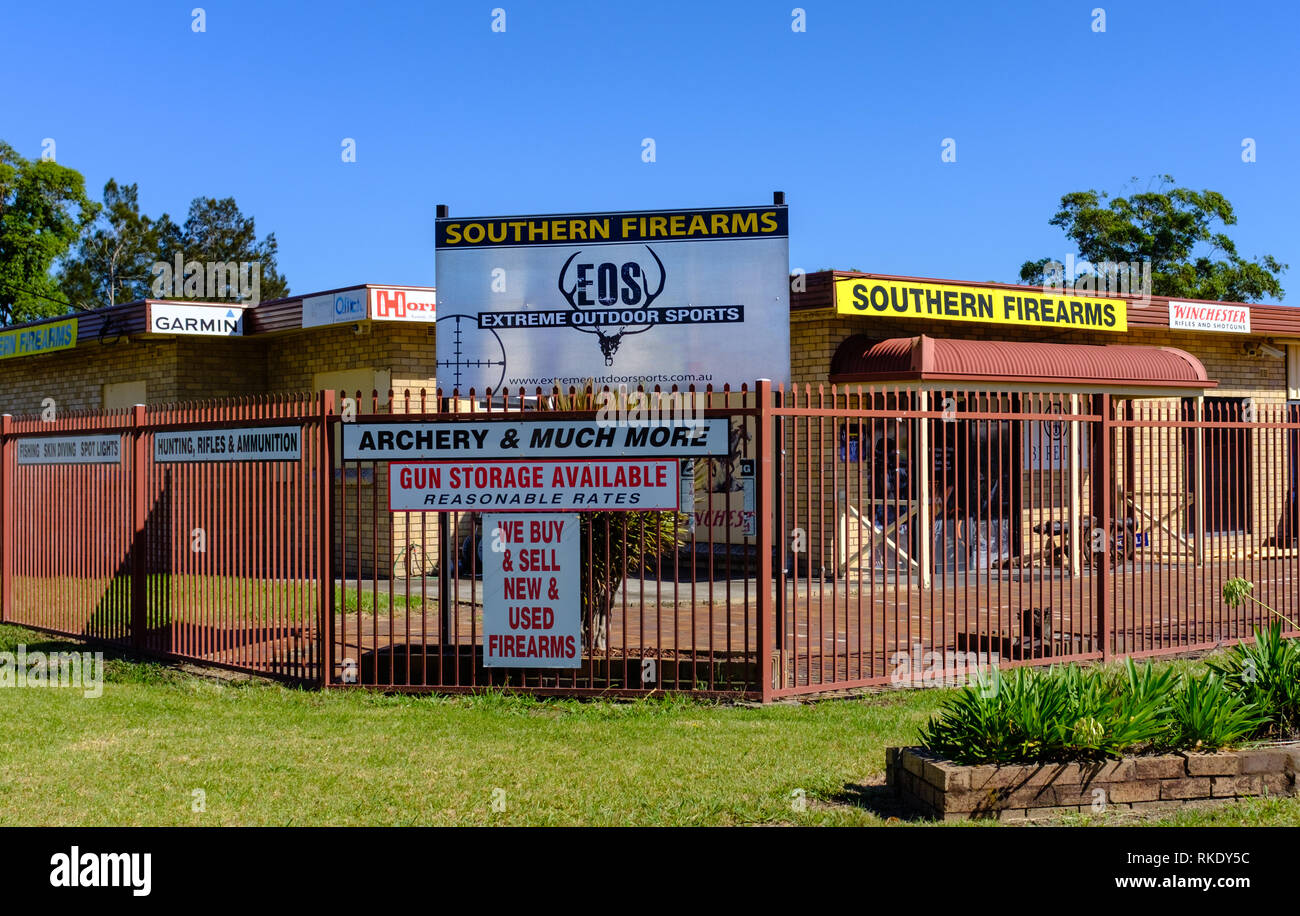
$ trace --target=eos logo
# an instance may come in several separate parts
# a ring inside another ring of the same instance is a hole
[[[612,365],[614,356],[624,336],[642,333],[653,327],[656,319],[649,311],[652,304],[663,292],[666,282],[666,268],[657,254],[647,244],[646,249],[656,265],[657,283],[650,279],[652,272],[638,262],[574,262],[582,252],[577,250],[565,261],[557,280],[558,289],[572,309],[581,314],[592,308],[629,307],[637,310],[588,324],[575,316],[571,326],[583,333],[595,334],[606,365]],[[619,330],[609,333],[600,325],[612,326],[617,321]]]
[[[651,293],[648,277],[640,264],[634,261],[619,264],[612,262],[574,264],[574,289],[564,295],[574,308],[584,307],[624,305],[629,306],[650,305],[662,292],[666,279],[666,270],[657,255],[646,246],[658,266],[658,287]],[[575,252],[566,263],[561,273],[561,292],[564,293],[564,277],[571,263],[582,252]]]

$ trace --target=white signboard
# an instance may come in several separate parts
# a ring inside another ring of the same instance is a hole
[[[224,429],[156,433],[154,441],[154,461],[161,463],[192,462],[223,462],[300,460],[302,428],[295,426]]]
[[[532,460],[478,462],[392,463],[390,470],[390,511],[514,511],[677,510],[679,496],[677,459],[585,459],[564,461]]]
[[[1250,333],[1250,309],[1246,306],[1219,303],[1187,302],[1169,300],[1169,328],[1174,329],[1244,333]]]
[[[440,384],[460,391],[582,385],[698,386],[751,383],[763,377],[781,380],[789,378],[789,287],[787,209],[781,206],[437,220],[436,263],[439,299],[437,350]]]
[[[345,323],[355,323],[364,321],[368,318],[367,305],[367,291],[363,286],[304,298],[302,304],[302,328]]]
[[[1025,468],[1031,470],[1064,470],[1070,468],[1071,438],[1071,422],[1077,422],[1064,419],[1060,421],[1023,421],[1023,451]],[[1080,468],[1089,468],[1091,447],[1089,423],[1079,423],[1079,436]]]
[[[369,311],[371,319],[383,321],[434,322],[436,318],[436,290],[406,287],[398,288],[371,288],[369,290]]]
[[[581,666],[580,533],[579,517],[554,514],[529,515],[489,514],[484,517],[485,548],[483,552],[483,664],[488,667],[576,668]]]
[[[166,303],[150,303],[150,333],[162,334],[235,337],[243,335],[243,308],[219,307]]]
[[[343,423],[343,459],[368,461],[470,458],[477,460],[503,458],[582,457],[586,458],[727,455],[729,446],[729,423],[724,417],[673,423],[621,425],[593,420],[554,421],[546,419],[478,422]]]
[[[76,464],[119,464],[121,459],[121,436],[115,435],[73,436],[17,440],[17,464],[22,465]]]

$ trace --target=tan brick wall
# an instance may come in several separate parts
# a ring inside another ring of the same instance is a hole
[[[268,340],[267,379],[272,391],[311,390],[314,376],[322,372],[367,368],[390,370],[393,389],[398,392],[435,387],[435,340],[428,325],[378,322],[371,325],[369,333],[357,335],[347,326],[312,329],[287,333]]]
[[[269,339],[266,360],[268,385],[272,391],[311,390],[317,373],[357,369],[388,370],[398,412],[404,409],[409,391],[411,411],[418,410],[422,388],[430,411],[436,408],[435,343],[431,325],[393,322],[374,322],[367,333],[355,334],[350,325],[291,332]],[[360,550],[362,576],[387,576],[391,568],[396,576],[405,576],[410,542],[428,557],[412,565],[432,565],[437,555],[436,514],[390,513],[387,509],[387,464],[374,465],[374,483],[350,480],[345,487],[336,485],[336,501],[346,496],[347,530],[343,554],[348,572],[355,574],[357,554],[356,531],[363,532]],[[367,414],[372,410],[368,391],[358,409]],[[387,392],[379,392],[380,412],[386,411]]]
[[[39,412],[43,398],[54,397],[59,410],[102,410],[102,385],[144,379],[150,404],[312,390],[315,373],[344,369],[369,368],[388,371],[398,399],[410,391],[412,409],[418,409],[420,388],[426,389],[430,410],[435,406],[435,341],[430,324],[376,322],[363,334],[355,334],[350,326],[311,329],[260,338],[183,337],[121,339],[115,344],[81,343],[70,351],[0,361],[0,413],[25,414]],[[386,504],[386,466],[376,467],[377,486],[361,485],[362,529],[368,533],[361,552],[365,574],[373,574],[370,556],[377,549],[383,574],[406,544],[408,524],[412,541],[419,543],[433,556],[436,550],[436,518],[387,513]],[[348,570],[355,570],[356,544],[352,537],[347,546]],[[349,484],[349,512],[354,514],[355,484]],[[372,489],[379,499],[378,524],[374,523]],[[377,527],[377,545],[368,535]]]
[[[177,400],[180,396],[177,383],[177,340],[129,340],[124,338],[113,344],[84,343],[73,349],[43,355],[0,360],[0,413],[19,415],[40,412],[43,398],[54,397],[58,411],[102,409],[102,388],[103,384],[146,380],[149,402],[156,403]]]

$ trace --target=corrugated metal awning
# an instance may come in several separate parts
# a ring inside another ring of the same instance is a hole
[[[857,334],[840,345],[831,361],[831,382],[895,382],[928,381],[1038,385],[1076,385],[1093,387],[1202,389],[1216,387],[1218,383],[1209,379],[1202,363],[1194,356],[1177,348],[1122,345],[1093,345],[933,338],[925,335],[876,341]]]

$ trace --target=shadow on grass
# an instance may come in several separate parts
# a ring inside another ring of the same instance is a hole
[[[83,642],[71,639],[62,639],[39,631],[29,630],[18,625],[8,624],[0,628],[0,650],[14,652],[21,644],[29,657],[34,653],[101,653],[104,660],[104,680],[109,683],[129,683],[152,684],[171,683],[185,678],[189,672],[183,669],[180,663],[172,663],[132,652],[129,648],[103,643],[98,640]]]
[[[829,797],[828,801],[833,804],[858,808],[869,812],[885,820],[895,819],[900,822],[917,823],[932,823],[930,819],[921,817],[903,806],[893,788],[883,784],[868,785],[864,784],[849,783],[844,786],[842,791]]]

